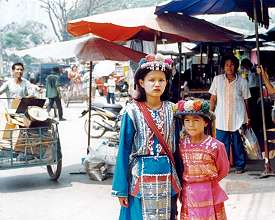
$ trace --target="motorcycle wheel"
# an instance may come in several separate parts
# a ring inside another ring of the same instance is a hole
[[[97,123],[98,122],[102,124],[104,124],[103,122],[105,118],[102,115],[95,113],[91,115],[91,124],[90,137],[93,138],[98,138],[103,136],[106,131],[106,129],[102,126]],[[88,119],[86,119],[85,122],[85,131],[88,136]]]
[[[118,93],[115,93],[115,101],[118,102],[120,101],[120,92],[116,92]]]

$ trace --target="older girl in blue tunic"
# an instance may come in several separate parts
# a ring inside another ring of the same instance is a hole
[[[148,219],[165,220],[176,219],[176,195],[180,189],[180,185],[174,167],[171,162],[159,140],[147,124],[144,116],[139,107],[141,103],[149,112],[159,132],[164,138],[171,152],[175,152],[174,137],[173,104],[168,101],[168,87],[167,83],[171,74],[171,59],[165,59],[160,55],[147,55],[141,62],[135,74],[135,85],[137,94],[133,102],[127,105],[123,115],[120,133],[120,141],[115,172],[113,180],[112,194],[118,197],[121,207],[119,220],[137,220]]]

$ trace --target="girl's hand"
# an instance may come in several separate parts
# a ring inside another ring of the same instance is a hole
[[[128,198],[126,197],[118,197],[120,205],[126,208],[128,208]]]

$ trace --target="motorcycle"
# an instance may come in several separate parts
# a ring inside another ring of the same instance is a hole
[[[117,135],[117,139],[120,128],[120,113],[122,109],[122,105],[113,104],[101,105],[99,107],[95,105],[95,104],[91,106],[91,129],[90,136],[93,138],[99,138],[103,136],[106,132],[115,132]],[[88,134],[88,118],[86,118],[84,126],[86,134]],[[85,116],[89,111],[85,110],[81,113],[81,117]]]
[[[118,82],[116,87],[117,89],[115,93],[115,99],[118,103],[119,102],[121,97],[127,97],[129,96],[128,92],[129,86],[127,82],[125,81],[121,81],[119,82]]]

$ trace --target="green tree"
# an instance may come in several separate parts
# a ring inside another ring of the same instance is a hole
[[[2,45],[4,49],[24,49],[32,47],[46,42],[46,39],[44,39],[44,34],[47,30],[47,29],[46,25],[36,22],[32,21],[28,21],[24,24],[12,23],[7,25],[1,30],[2,32]]]
[[[3,64],[1,65],[2,60],[4,61],[8,61],[12,63],[17,62],[22,62],[26,64],[32,63],[36,59],[29,57],[31,56],[26,56],[21,58],[16,55],[7,53],[7,50],[17,50],[30,48],[43,43],[46,43],[47,41],[44,36],[44,33],[48,31],[47,27],[43,24],[36,22],[32,21],[28,21],[24,24],[12,23],[5,26],[0,30],[1,36],[1,48],[0,46],[1,51],[0,68]],[[2,69],[1,71],[0,75],[4,73]]]

